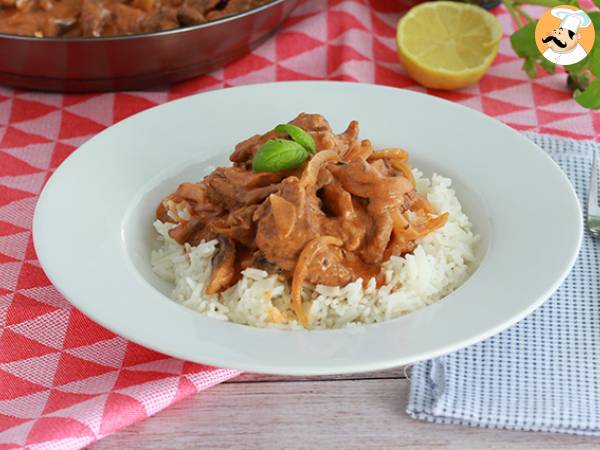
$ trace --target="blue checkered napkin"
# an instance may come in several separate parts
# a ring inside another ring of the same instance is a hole
[[[439,423],[538,431],[548,431],[596,435],[600,435],[600,242],[586,234],[580,254],[572,272],[554,295],[535,312],[511,328],[483,342],[440,358],[420,363],[413,368],[407,413],[414,418]],[[587,193],[593,150],[600,151],[600,146],[591,142],[581,142],[544,135],[527,134],[554,158],[571,180],[583,205],[587,203]]]

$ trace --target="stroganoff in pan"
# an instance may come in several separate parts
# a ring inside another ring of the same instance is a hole
[[[253,9],[269,2],[269,0],[0,0],[0,33],[29,36],[44,37],[93,37],[127,35],[154,32],[197,25]]]

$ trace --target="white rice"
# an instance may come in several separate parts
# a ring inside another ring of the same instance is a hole
[[[361,278],[343,287],[317,286],[313,288],[305,286],[302,294],[311,329],[326,328],[337,328],[349,325],[374,323],[395,318],[436,302],[446,296],[464,282],[472,270],[475,259],[474,248],[478,238],[472,233],[470,220],[462,211],[462,207],[451,186],[451,180],[435,174],[431,180],[424,178],[421,172],[414,168],[418,192],[424,194],[437,211],[450,213],[446,226],[425,237],[412,254],[401,257],[394,256],[382,266],[386,283],[378,288],[372,278],[364,288]],[[244,269],[242,280],[222,294],[204,295],[204,289],[211,272],[211,259],[216,250],[216,240],[193,247],[188,244],[181,245],[169,237],[168,230],[175,225],[156,221],[154,225],[159,234],[160,248],[152,252],[151,261],[154,272],[160,277],[173,283],[172,299],[202,314],[219,319],[258,327],[301,328],[292,311],[289,286],[275,275],[254,268]]]

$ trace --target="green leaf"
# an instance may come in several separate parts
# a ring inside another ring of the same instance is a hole
[[[587,12],[593,24],[595,29],[596,35],[594,46],[592,50],[588,56],[589,62],[589,67],[592,72],[596,77],[600,77],[600,11],[594,11],[592,12]],[[600,8],[600,0],[594,0],[595,4]]]
[[[556,65],[545,58],[541,58],[539,61],[540,65],[546,72],[550,74],[554,74],[556,70]]]
[[[600,8],[600,0],[594,0],[594,4],[599,8]]]
[[[570,72],[578,72],[584,69],[587,65],[590,58],[591,52],[590,53],[586,58],[585,58],[577,63],[565,66],[566,70]]]
[[[252,167],[255,172],[277,172],[293,168],[299,166],[308,158],[309,155],[302,145],[290,140],[280,139],[274,139],[264,143],[254,157],[252,163]]]
[[[587,59],[589,62],[589,69],[596,77],[600,78],[600,38],[596,37],[596,41],[594,46],[588,55]]]
[[[535,77],[535,66],[538,62],[542,68],[551,74],[555,72],[555,65],[543,57],[536,44],[535,37],[535,29],[538,21],[534,21],[527,24],[511,35],[511,45],[517,55],[525,59],[523,69],[531,79]]]
[[[289,135],[293,140],[304,147],[308,151],[313,154],[316,153],[316,145],[314,140],[311,135],[302,129],[292,124],[280,124],[275,127],[274,131],[281,133],[285,133]]]
[[[536,69],[535,60],[531,58],[530,58],[525,59],[522,69],[525,71],[529,78],[535,78],[536,73]]]
[[[580,91],[576,92],[574,96],[576,101],[582,106],[591,109],[600,109],[600,79],[594,80],[585,91]]]
[[[586,12],[587,14],[590,18],[593,24],[597,34],[600,33],[600,12],[598,11],[593,11],[591,12]],[[599,1],[595,0],[595,4],[600,7],[600,5],[598,5]]]
[[[518,56],[523,57],[530,57],[536,59],[540,54],[535,41],[535,30],[537,22],[538,21],[527,24],[513,33],[510,39],[513,48]]]

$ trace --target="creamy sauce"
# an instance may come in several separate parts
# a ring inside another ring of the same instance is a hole
[[[251,167],[252,159],[262,144],[271,139],[287,137],[272,131],[251,137],[237,145],[231,157],[232,167],[216,169],[199,183],[184,183],[157,207],[157,218],[179,223],[170,233],[180,243],[198,244],[202,240],[219,239],[219,249],[213,260],[213,274],[206,292],[213,293],[225,289],[239,280],[241,271],[246,267],[255,267],[281,275],[292,281],[292,293],[297,314],[301,321],[305,318],[300,306],[300,291],[303,283],[341,286],[360,278],[366,283],[374,277],[380,286],[385,281],[380,265],[394,255],[402,255],[411,251],[422,237],[445,224],[448,215],[437,215],[426,199],[417,194],[405,151],[397,149],[375,152],[369,140],[358,141],[358,124],[353,121],[344,133],[336,135],[322,116],[315,114],[300,114],[292,123],[312,135],[318,152],[298,169],[274,173],[255,173]]]

